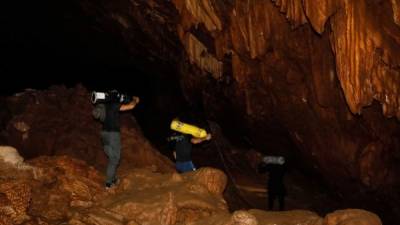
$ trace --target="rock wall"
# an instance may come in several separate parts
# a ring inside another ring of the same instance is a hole
[[[46,155],[50,156],[55,155],[66,155],[83,160],[101,170],[105,170],[107,163],[107,158],[104,152],[100,135],[101,129],[101,122],[95,120],[92,114],[93,105],[90,101],[90,93],[82,86],[78,85],[77,87],[68,89],[62,86],[56,86],[44,91],[30,90],[8,97],[4,106],[10,113],[6,122],[6,128],[2,135],[6,143],[20,150],[21,155],[27,158],[31,158]],[[143,135],[138,125],[132,115],[128,112],[121,115],[121,137],[122,145],[120,169],[139,167],[153,167],[158,171],[174,171],[174,165],[169,159],[157,151]]]
[[[189,100],[204,106],[211,116],[225,122],[227,115],[233,118],[227,123],[239,123],[241,128],[247,128],[252,139],[259,142],[274,128],[269,126],[274,120],[287,130],[308,162],[321,171],[332,184],[348,190],[356,190],[363,187],[370,190],[389,190],[400,182],[395,175],[400,170],[394,161],[399,158],[399,122],[392,116],[399,118],[399,67],[400,31],[397,22],[397,2],[393,1],[298,1],[294,0],[270,1],[233,1],[227,2],[175,0],[174,4],[179,13],[180,20],[176,26],[180,42],[184,45],[187,59],[193,66],[182,66],[181,79]],[[198,54],[199,49],[204,49],[202,54]],[[187,42],[189,36],[193,41]]]
[[[163,65],[177,66],[181,73],[181,83],[187,99],[195,105],[201,105],[212,119],[216,119],[224,125],[235,125],[260,146],[271,139],[267,135],[275,130],[274,124],[287,131],[299,149],[305,162],[322,173],[329,183],[352,194],[361,190],[362,196],[370,191],[387,194],[387,200],[400,199],[397,193],[400,155],[399,124],[400,112],[399,103],[400,25],[398,0],[385,1],[381,0],[302,0],[252,0],[244,1],[178,0],[168,1],[160,0],[100,1],[84,0],[79,3],[89,17],[95,18],[97,26],[122,37],[133,57],[153,62],[159,62]],[[9,128],[20,139],[16,142],[29,144],[35,139],[41,147],[39,151],[52,151],[55,138],[42,139],[39,135],[51,137],[56,131],[45,127],[35,132],[38,138],[28,138],[25,130],[32,125],[15,120]],[[64,102],[51,100],[62,107]],[[70,137],[76,141],[80,137]],[[89,132],[95,134],[95,128]]]

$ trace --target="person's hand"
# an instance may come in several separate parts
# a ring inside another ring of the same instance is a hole
[[[135,96],[131,98],[133,99],[127,104],[122,104],[120,107],[120,111],[125,111],[133,109],[138,104],[140,100],[139,97]]]
[[[210,140],[212,137],[210,133],[208,135],[207,133],[206,140]]]
[[[140,98],[136,96],[134,96],[132,100],[136,106],[140,101]]]

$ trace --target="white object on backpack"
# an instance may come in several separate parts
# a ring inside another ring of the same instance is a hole
[[[265,156],[262,161],[267,164],[274,164],[283,165],[285,162],[285,158],[281,156]]]

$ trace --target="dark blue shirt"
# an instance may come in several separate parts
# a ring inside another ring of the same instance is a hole
[[[184,162],[191,161],[191,153],[192,149],[191,136],[189,135],[182,134],[178,134],[172,137],[175,142],[176,160],[178,162]]]

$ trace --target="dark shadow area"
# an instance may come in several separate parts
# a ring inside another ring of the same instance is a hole
[[[27,2],[22,6],[16,2],[9,2],[2,8],[6,11],[2,14],[4,25],[0,41],[1,53],[0,72],[7,81],[0,91],[0,95],[11,95],[29,88],[34,89],[46,89],[52,85],[64,85],[68,87],[73,87],[78,84],[82,84],[89,90],[104,91],[114,89],[141,97],[141,101],[134,113],[148,138],[157,143],[167,134],[169,120],[186,106],[181,92],[178,79],[178,74],[175,67],[155,59],[149,60],[144,51],[142,56],[132,55],[122,36],[105,30],[98,23],[95,18],[87,16],[83,11],[78,1],[60,1],[56,2],[46,0],[38,2]]]

